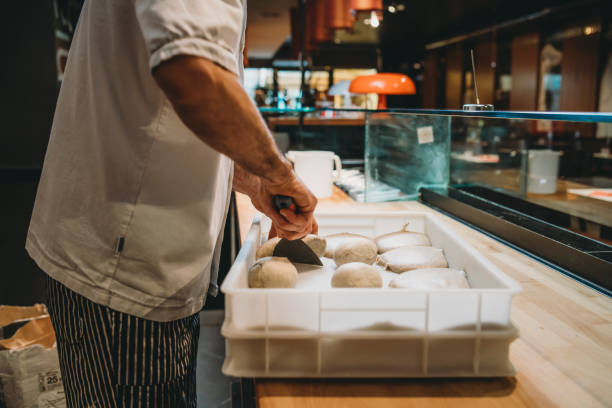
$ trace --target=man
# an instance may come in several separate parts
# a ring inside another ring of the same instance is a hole
[[[69,54],[26,246],[32,257],[48,275],[49,310],[57,335],[61,369],[69,407],[195,406],[195,368],[199,326],[198,314],[205,301],[206,292],[216,290],[216,270],[231,187],[250,196],[254,206],[272,218],[277,235],[295,239],[317,230],[312,214],[317,200],[296,178],[288,162],[279,155],[260,115],[240,85],[246,7],[240,0],[86,0]],[[298,211],[275,211],[272,198],[278,194],[294,197]]]

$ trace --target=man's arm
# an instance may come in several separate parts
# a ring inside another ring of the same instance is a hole
[[[243,177],[248,184],[249,173],[259,181],[256,189],[249,186],[249,195],[258,208],[272,219],[279,235],[291,238],[298,238],[312,231],[314,222],[313,213],[317,200],[308,189],[296,178],[289,163],[279,154],[275,144],[261,116],[234,74],[203,58],[187,56],[178,56],[160,64],[152,73],[160,88],[164,91],[180,118],[201,140],[216,150],[233,159],[237,165],[238,177]],[[282,210],[281,215],[275,210],[272,199],[277,194],[290,196],[294,198],[298,210],[297,214],[289,210]]]
[[[246,196],[252,197],[256,195],[259,190],[260,186],[260,178],[242,168],[239,164],[235,163],[234,167],[233,182],[233,190],[248,195]]]

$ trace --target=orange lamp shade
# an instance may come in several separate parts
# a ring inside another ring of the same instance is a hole
[[[387,109],[385,94],[386,95],[416,94],[416,88],[414,82],[407,76],[403,74],[393,73],[379,73],[377,74],[357,77],[351,81],[349,88],[349,92],[354,93],[375,93],[379,95],[378,102],[378,109]]]
[[[358,12],[360,11],[364,11],[383,10],[383,0],[350,0],[350,8]]]

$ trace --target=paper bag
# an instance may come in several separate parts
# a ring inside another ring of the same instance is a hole
[[[48,399],[44,395],[53,395],[53,407],[65,407],[65,402],[57,352],[55,334],[48,314],[44,305],[35,305],[30,307],[0,306],[0,323],[4,326],[18,322],[28,321],[9,338],[0,339],[0,398],[7,408],[26,408],[51,406],[45,403]]]

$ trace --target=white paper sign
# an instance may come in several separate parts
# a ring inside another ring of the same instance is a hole
[[[433,128],[432,126],[427,126],[425,127],[421,127],[417,128],[417,133],[418,143],[421,144],[431,143],[434,141]]]

